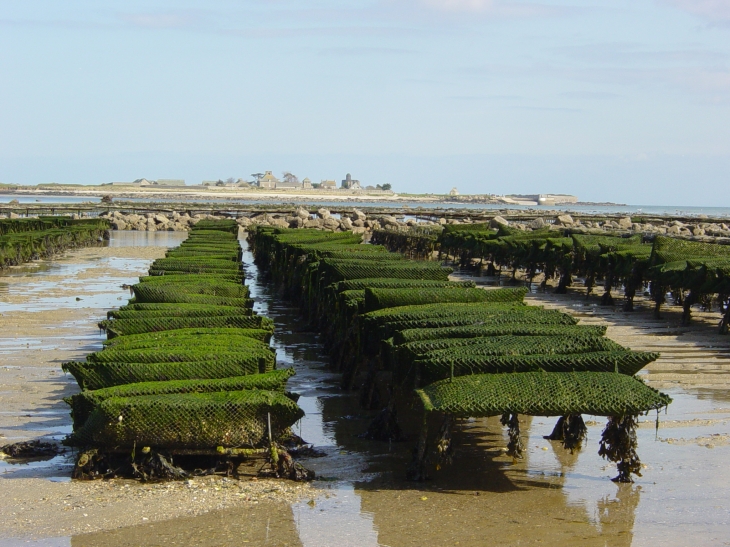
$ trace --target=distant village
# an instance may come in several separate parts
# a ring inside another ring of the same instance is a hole
[[[270,171],[266,171],[262,173],[254,173],[251,180],[229,178],[225,180],[207,180],[198,185],[187,185],[184,179],[166,179],[150,180],[143,178],[130,182],[110,182],[102,185],[137,187],[164,187],[168,188],[185,187],[219,187],[242,188],[257,188],[271,190],[324,190],[331,191],[346,190],[354,192],[363,191],[370,193],[377,193],[392,194],[391,184],[383,184],[363,186],[360,181],[352,178],[351,174],[346,174],[339,184],[334,180],[323,180],[315,184],[307,176],[300,181],[298,177],[290,172],[284,172],[280,180]]]

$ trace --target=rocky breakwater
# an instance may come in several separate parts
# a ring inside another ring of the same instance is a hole
[[[187,231],[199,221],[205,219],[218,219],[225,217],[210,215],[197,215],[191,216],[187,214],[180,214],[176,212],[166,213],[127,214],[117,211],[112,212],[100,214],[100,218],[108,218],[113,230],[152,231]]]
[[[320,208],[313,214],[302,206],[289,215],[281,215],[265,213],[257,214],[250,217],[242,217],[238,219],[238,224],[244,228],[255,225],[260,226],[276,226],[288,228],[311,228],[332,231],[350,231],[363,234],[379,228],[390,219],[398,226],[398,221],[392,217],[385,217],[387,220],[370,218],[362,211],[354,209],[352,213],[341,213],[338,218],[332,215],[328,209]]]
[[[566,214],[550,215],[540,215],[533,218],[513,218],[497,215],[490,219],[465,217],[457,218],[406,219],[404,215],[369,215],[357,209],[334,216],[326,207],[313,211],[300,207],[288,213],[249,213],[237,218],[237,223],[244,229],[253,226],[276,226],[286,228],[312,228],[334,232],[351,230],[355,233],[365,234],[380,229],[407,231],[411,229],[456,224],[488,223],[492,228],[506,226],[523,231],[528,231],[549,229],[559,231],[568,228],[573,233],[634,233],[648,236],[663,235],[703,240],[714,240],[718,238],[730,238],[730,225],[719,222],[713,222],[699,218],[695,221],[668,219],[654,219],[638,222],[628,216],[597,218]],[[115,211],[99,215],[110,220],[113,230],[163,231],[187,231],[200,220],[227,218],[221,215],[158,212],[141,214],[132,214]]]

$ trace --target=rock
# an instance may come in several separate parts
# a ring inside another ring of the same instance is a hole
[[[351,230],[353,227],[352,221],[348,218],[347,217],[343,217],[340,221],[340,226],[345,230]]]
[[[704,236],[705,234],[705,230],[699,227],[695,227],[697,228],[692,229],[692,234],[695,236]]]
[[[668,229],[667,227],[666,233],[672,235],[679,235],[680,233],[680,228],[676,225],[671,225]]]
[[[331,230],[335,230],[339,228],[340,227],[340,223],[338,220],[331,217],[330,217],[323,219],[322,226],[326,229]]]
[[[112,221],[111,225],[114,230],[125,230],[127,225],[123,220],[119,219],[114,219],[116,220]]]
[[[159,215],[155,215],[154,218],[155,222],[159,224],[166,224],[168,221],[167,217],[163,216],[165,215],[157,214]]]
[[[245,228],[251,225],[251,219],[250,219],[246,217],[242,217],[237,220],[238,224],[242,227]]]
[[[321,228],[323,224],[324,221],[320,218],[314,218],[316,219],[311,219],[304,222],[304,228]]]
[[[322,208],[318,209],[317,214],[323,220],[331,217],[330,211],[325,208]]]
[[[275,218],[277,219],[270,220],[269,223],[270,225],[284,228],[288,228],[289,227],[289,223],[284,219],[280,218]]]
[[[365,227],[361,227],[355,226],[352,229],[352,233],[355,234],[362,234],[366,232],[366,228]]]
[[[633,231],[641,231],[644,229],[642,225],[638,223],[632,223],[630,227]]]
[[[559,215],[556,217],[556,221],[561,224],[567,226],[572,225],[574,221],[572,217],[568,214],[563,214],[565,215]]]
[[[441,218],[438,220],[438,224],[442,225],[446,225],[447,223],[446,219],[445,218]]]
[[[175,221],[179,219],[180,217],[179,213],[178,213],[175,211],[174,210],[171,214],[171,219]]]
[[[359,220],[363,221],[366,220],[366,214],[358,209],[354,209],[352,216],[353,221],[354,220]]]
[[[489,226],[492,228],[498,228],[501,226],[509,226],[509,222],[507,220],[500,216],[496,216],[490,221]]]
[[[626,216],[628,217],[623,217],[618,220],[618,225],[619,229],[624,229],[626,230],[631,228],[632,226],[632,222],[631,217]]]
[[[296,217],[291,217],[288,222],[289,227],[292,228],[302,228],[306,220],[299,216],[294,216]]]
[[[539,229],[544,228],[546,224],[544,219],[542,217],[538,217],[529,223],[529,227],[535,230]]]
[[[366,225],[366,221],[359,219],[352,221],[353,228],[354,227],[365,227]]]
[[[296,211],[295,215],[303,220],[308,220],[310,215],[309,216],[309,211],[303,208],[304,207],[299,207]]]

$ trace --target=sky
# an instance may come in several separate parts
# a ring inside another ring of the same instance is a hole
[[[662,205],[730,206],[730,0],[623,0],[574,2],[486,0],[234,0],[119,1],[65,0],[0,0],[0,182],[21,184],[58,183],[93,184],[137,179],[184,178],[188,184],[228,177],[250,179],[252,173],[289,171],[314,181],[344,178],[347,171],[364,184],[391,183],[396,191],[445,193],[455,186],[462,193],[570,193],[583,200]]]

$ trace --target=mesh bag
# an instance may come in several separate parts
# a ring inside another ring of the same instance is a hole
[[[273,330],[273,321],[266,317],[255,315],[251,316],[190,317],[172,317],[141,319],[118,319],[99,322],[99,327],[107,332],[109,339],[118,336],[178,329],[195,328],[233,328]]]
[[[151,333],[113,338],[104,342],[105,348],[110,349],[127,349],[158,348],[172,346],[192,347],[201,346],[213,346],[228,347],[236,345],[244,345],[246,340],[258,341],[267,347],[272,333],[264,330],[248,329],[181,329],[172,331],[164,331],[160,333]],[[167,333],[175,334],[167,337]]]
[[[697,242],[677,239],[661,236],[657,236],[654,241],[652,256],[652,262],[656,264],[686,260],[686,259],[700,257],[713,258],[730,258],[730,246],[717,244]]]
[[[214,274],[187,274],[183,275],[144,276],[139,278],[139,283],[165,283],[163,284],[181,283],[185,284],[190,283],[214,283],[223,282],[234,283],[238,285],[242,285],[241,282],[234,280],[229,276]],[[240,275],[241,280],[244,278]]]
[[[210,361],[149,363],[101,363],[71,362],[63,364],[63,370],[73,375],[81,388],[92,390],[130,383],[182,380],[223,378],[268,372],[274,369],[273,360],[258,356],[238,357],[230,361],[219,361],[212,363]]]
[[[526,372],[509,374],[482,374],[440,381],[417,391],[425,410],[429,412],[435,411],[465,417],[484,417],[501,415],[507,413],[537,416],[565,416],[575,414],[583,414],[601,416],[615,416],[634,415],[667,406],[672,401],[669,397],[649,387],[636,378],[622,374],[587,372]]]
[[[466,338],[477,338],[489,336],[501,336],[505,335],[524,336],[605,336],[606,326],[600,325],[544,325],[524,324],[519,322],[511,324],[436,328],[430,329],[412,329],[396,332],[393,340],[396,345],[420,341],[443,339]]]
[[[177,303],[204,304],[222,306],[236,306],[242,308],[251,308],[253,305],[253,300],[248,298],[243,298],[224,296],[214,296],[206,294],[196,294],[188,292],[181,288],[178,288],[176,284],[169,286],[160,286],[157,284],[138,284],[133,287],[136,302],[143,303],[147,302],[152,303]]]
[[[230,233],[235,239],[238,233],[239,227],[235,219],[205,219],[199,221],[194,225],[191,233],[194,235],[198,235],[202,233],[217,233],[214,235],[222,239]],[[217,232],[224,232],[219,236],[218,236]]]
[[[132,286],[132,289],[138,301],[143,302],[152,301],[158,291],[169,292],[178,292],[192,294],[209,295],[222,297],[249,298],[249,288],[241,284],[224,281],[212,281],[200,282],[190,279],[189,283],[181,280],[171,282],[160,281],[155,283],[143,283]]]
[[[387,308],[412,305],[429,304],[436,302],[453,303],[494,302],[522,302],[527,291],[523,286],[519,288],[505,288],[492,290],[459,288],[415,288],[387,289],[369,288],[365,289],[365,308],[366,312]]]
[[[181,393],[201,393],[255,389],[283,392],[287,381],[295,373],[293,368],[288,368],[261,374],[253,374],[245,376],[208,380],[190,380],[136,383],[89,391],[85,391],[64,399],[70,406],[75,429],[84,424],[92,410],[102,402],[113,397],[126,397],[148,395],[157,395]]]
[[[399,263],[376,263],[365,261],[348,260],[338,261],[328,259],[320,262],[320,268],[325,271],[331,282],[351,279],[380,277],[385,278],[420,279],[426,279],[447,281],[449,275],[453,270],[449,268],[442,268],[436,263],[420,263],[406,261],[399,265]],[[435,264],[436,268],[430,265]]]
[[[427,357],[414,361],[420,370],[420,375],[423,384],[446,378],[473,374],[526,372],[542,370],[550,372],[588,371],[595,372],[616,372],[630,376],[635,374],[644,367],[658,358],[658,353],[627,351],[594,352],[574,354],[530,355],[518,355],[497,356],[466,354],[457,356],[454,350],[451,356]]]
[[[132,363],[184,362],[189,361],[209,361],[213,364],[217,361],[234,361],[238,359],[264,358],[268,355],[273,360],[274,349],[264,343],[251,339],[242,339],[250,342],[232,343],[227,346],[206,346],[202,345],[180,346],[168,346],[141,348],[109,348],[87,355],[87,363],[127,362]]]
[[[339,292],[347,290],[363,290],[367,288],[391,289],[406,288],[416,288],[420,287],[429,288],[452,287],[475,288],[475,283],[471,281],[450,281],[428,280],[386,279],[380,278],[365,278],[342,281],[330,285],[335,292]]]
[[[245,278],[243,272],[236,272],[229,270],[211,270],[204,272],[167,271],[163,270],[158,270],[151,268],[147,277],[140,278],[140,282],[146,282],[153,279],[162,281],[163,280],[173,282],[186,282],[188,276],[205,277],[213,278],[217,280],[233,282],[243,284]]]
[[[398,347],[402,352],[398,355],[415,357],[421,355],[434,358],[465,353],[476,355],[517,355],[540,354],[567,354],[602,351],[622,351],[626,349],[612,340],[600,336],[586,335],[521,336],[505,335],[488,337],[440,339],[411,342]]]
[[[127,319],[142,319],[172,317],[206,317],[229,316],[235,317],[240,316],[249,316],[253,314],[252,310],[230,306],[222,306],[167,303],[169,304],[154,304],[150,303],[149,306],[168,306],[167,308],[147,309],[131,309],[127,306],[119,310],[107,312],[108,318]],[[145,304],[132,304],[136,306]]]
[[[471,326],[482,327],[486,326],[495,327],[501,325],[520,323],[525,326],[536,325],[554,326],[559,325],[574,325],[578,321],[569,315],[558,312],[552,314],[553,310],[538,310],[544,313],[528,313],[501,311],[496,314],[490,314],[486,312],[480,314],[470,315],[439,317],[433,317],[418,319],[395,320],[389,321],[378,328],[379,338],[384,339],[389,338],[399,331],[413,329],[426,329]]]
[[[199,268],[210,268],[236,271],[242,269],[242,265],[240,263],[227,260],[218,260],[201,257],[192,257],[188,258],[169,258],[157,259],[153,262],[151,267],[157,269],[164,269],[186,271],[195,270]]]
[[[203,274],[216,275],[230,281],[241,282],[244,278],[243,272],[229,269],[221,269],[209,267],[192,267],[185,269],[175,270],[163,268],[158,268],[151,266],[148,272],[150,276],[168,276],[194,274]]]
[[[525,316],[536,315],[541,315],[553,317],[560,319],[567,314],[534,306],[526,306],[521,303],[444,303],[394,307],[374,311],[363,315],[367,324],[383,324],[393,321],[433,318],[450,317],[454,318],[470,316],[481,317],[487,317],[498,316],[509,313],[514,314],[521,314]]]

